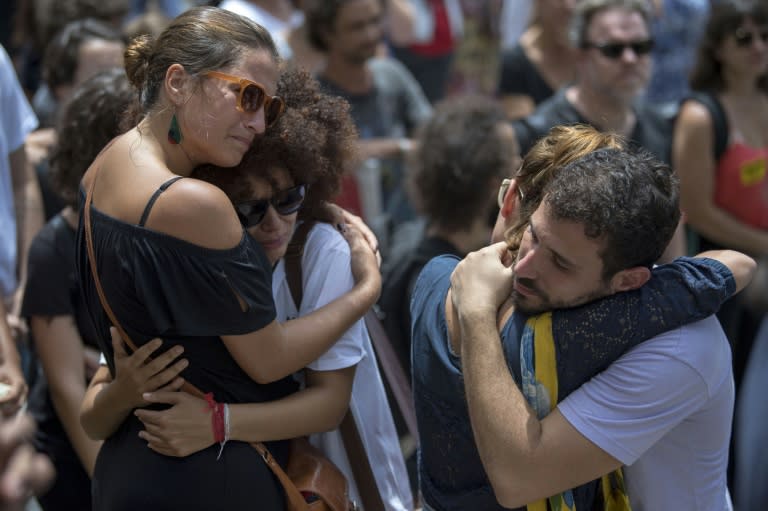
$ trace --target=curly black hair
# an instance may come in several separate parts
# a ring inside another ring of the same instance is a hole
[[[288,171],[294,182],[308,185],[308,191],[298,218],[325,218],[321,205],[334,198],[339,191],[341,179],[345,171],[352,170],[357,162],[356,146],[357,132],[349,111],[347,100],[321,92],[319,83],[305,70],[289,69],[282,73],[277,86],[277,93],[285,102],[286,108],[279,120],[262,135],[256,139],[238,166],[224,169],[211,165],[206,165],[196,168],[192,176],[216,185],[226,192],[233,204],[253,197],[253,190],[247,175],[269,179],[269,169],[280,168]]]
[[[51,180],[54,188],[68,206],[76,207],[78,202],[78,189],[81,178],[101,150],[109,141],[129,128],[129,123],[122,122],[126,111],[135,98],[135,94],[122,68],[113,68],[96,74],[81,84],[75,91],[70,101],[66,104],[59,120],[57,132],[57,142],[52,150],[50,161]]]

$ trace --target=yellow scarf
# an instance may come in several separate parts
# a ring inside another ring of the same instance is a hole
[[[555,346],[552,330],[552,313],[548,312],[528,319],[524,331],[520,348],[520,356],[522,383],[522,391],[526,399],[541,419],[550,413],[557,404],[558,390],[558,381]],[[622,469],[620,468],[601,478],[601,487],[605,503],[604,511],[631,511],[629,500],[626,494]],[[547,501],[551,511],[577,511],[572,490],[567,490],[560,494],[527,505],[527,511],[547,511]]]

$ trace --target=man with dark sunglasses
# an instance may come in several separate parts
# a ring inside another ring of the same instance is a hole
[[[669,120],[652,106],[642,101],[640,95],[648,83],[651,69],[651,52],[654,46],[649,24],[651,14],[646,0],[584,0],[577,5],[571,21],[571,40],[577,51],[577,77],[574,83],[565,87],[539,106],[535,112],[526,118],[512,123],[523,154],[553,126],[564,124],[589,124],[602,131],[610,131],[624,136],[665,162],[669,162],[671,133]]]

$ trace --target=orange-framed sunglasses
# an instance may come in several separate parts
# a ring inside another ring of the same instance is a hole
[[[239,84],[240,88],[236,108],[242,112],[257,112],[262,106],[264,107],[265,123],[267,127],[275,123],[284,110],[285,106],[284,102],[280,97],[268,95],[262,85],[247,79],[238,77],[215,71],[210,71],[205,75],[212,77]]]

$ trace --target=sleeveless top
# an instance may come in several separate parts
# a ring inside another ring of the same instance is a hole
[[[715,186],[715,202],[718,206],[743,222],[753,227],[761,229],[768,229],[768,177],[766,173],[768,165],[768,147],[754,148],[738,142],[730,144],[718,161]]]

